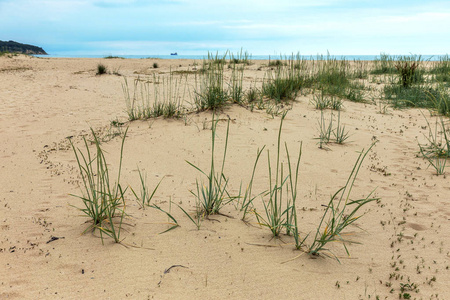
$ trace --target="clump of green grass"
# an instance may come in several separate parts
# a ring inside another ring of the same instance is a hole
[[[238,64],[233,64],[232,67],[232,72],[229,85],[230,94],[231,100],[240,105],[244,104],[243,82],[244,72],[244,68],[237,65]]]
[[[135,197],[137,202],[141,207],[144,210],[146,206],[150,206],[150,203],[153,197],[160,185],[162,181],[162,178],[156,186],[151,193],[148,187],[147,182],[147,174],[143,175],[140,169],[138,167],[138,171],[140,179],[141,186],[140,187],[140,194],[138,195],[135,190],[131,187],[130,188]]]
[[[364,206],[370,202],[378,200],[378,198],[372,198],[373,191],[369,193],[367,197],[361,199],[355,200],[350,199],[351,192],[362,164],[366,156],[373,146],[374,144],[366,151],[362,150],[345,185],[336,192],[331,198],[318,225],[313,242],[309,247],[308,251],[310,255],[317,256],[321,254],[333,257],[339,261],[338,257],[326,246],[331,242],[342,242],[348,256],[349,254],[346,244],[357,243],[343,237],[345,229],[359,219],[363,215],[356,216],[357,212]]]
[[[277,153],[275,171],[275,182],[273,182],[273,172],[270,160],[270,154],[268,150],[269,189],[266,195],[270,198],[267,203],[263,200],[265,216],[262,215],[255,210],[254,210],[257,220],[260,225],[268,228],[272,233],[274,237],[278,237],[285,226],[287,219],[286,212],[283,201],[283,188],[287,178],[284,177],[283,168],[280,164],[281,136],[282,123],[286,114],[282,115],[278,136]]]
[[[266,73],[266,75],[263,81],[261,92],[263,96],[273,99],[278,103],[284,100],[294,100],[302,88],[310,87],[312,83],[310,75],[300,68],[296,68],[297,65],[302,65],[302,58],[298,55],[295,57],[291,56],[287,63],[285,63],[273,70],[269,69]]]
[[[215,145],[217,124],[220,120],[215,120],[213,114],[211,133],[212,133],[211,140],[211,156],[210,169],[208,173],[206,173],[192,163],[187,161],[187,163],[193,167],[205,176],[207,180],[206,186],[197,180],[196,182],[197,190],[190,192],[195,196],[198,208],[197,212],[203,216],[207,216],[220,213],[220,209],[231,200],[226,189],[228,184],[228,178],[225,176],[224,171],[228,143],[229,127],[230,122],[228,121],[225,142],[223,157],[221,167],[219,171],[216,171],[215,155]]]
[[[341,99],[335,96],[330,96],[326,95],[321,91],[322,92],[318,95],[314,94],[312,100],[311,99],[311,104],[313,104],[315,108],[320,110],[324,110],[329,108],[333,110],[338,110],[338,111],[342,109],[343,103]]]
[[[445,89],[426,84],[413,85],[406,88],[399,84],[386,84],[383,89],[384,99],[389,101],[389,104],[394,108],[404,108],[411,107],[435,109],[443,114],[447,114],[449,111],[447,107],[450,102],[450,98]]]
[[[319,137],[317,138],[319,141],[319,148],[322,149],[326,149],[323,145],[327,145],[330,141],[333,129],[333,121],[332,114],[329,122],[326,122],[324,116],[323,111],[321,111],[321,117],[319,123]]]
[[[364,85],[362,84],[354,83],[350,83],[346,88],[343,93],[342,97],[354,102],[362,103],[365,102]]]
[[[369,72],[368,67],[368,62],[354,59],[356,60],[353,61],[353,70],[352,78],[357,79],[368,79]]]
[[[332,141],[332,136],[334,136],[334,142],[338,144],[343,144],[349,137],[349,133],[345,129],[345,125],[342,125],[340,121],[340,110],[338,113],[338,118],[336,128],[333,128],[333,114],[332,112],[328,123],[324,117],[323,111],[321,111],[321,117],[319,123],[319,137],[317,138],[319,141],[319,148],[324,149],[329,149],[324,146],[328,144]]]
[[[342,92],[349,83],[349,64],[345,59],[339,60],[328,55],[326,58],[322,56],[318,56],[319,64],[319,68],[315,78],[316,83],[319,88],[324,91],[328,94],[333,95],[340,95],[344,92]]]
[[[319,95],[313,95],[313,97],[311,101],[310,101],[314,106],[316,109],[323,110],[329,108],[331,99],[325,95],[324,94],[322,91]]]
[[[284,63],[279,59],[275,60],[269,60],[268,66],[273,67],[280,67],[284,65]]]
[[[270,78],[263,83],[262,90],[262,94],[266,96],[279,102],[283,100],[294,100],[298,94],[300,88],[300,84],[295,78],[285,77],[281,73],[281,69],[277,69],[276,74],[274,78]]]
[[[364,85],[352,81],[358,68],[353,73],[349,62],[344,59],[339,60],[329,55],[325,56],[318,56],[317,62],[311,61],[312,67],[311,65],[312,71],[310,71],[310,79],[306,82],[311,82],[308,85],[314,89],[319,90],[324,94],[335,97],[342,98],[357,102],[364,102]],[[361,73],[366,72],[361,69],[358,70]]]
[[[103,150],[100,145],[100,141],[93,130],[91,130],[94,140],[93,142],[95,146],[96,152],[91,154],[87,140],[84,138],[85,152],[78,148],[76,149],[71,140],[70,140],[77,162],[81,176],[82,186],[82,196],[71,195],[81,199],[85,208],[77,208],[87,216],[93,222],[84,232],[90,229],[94,230],[98,229],[103,243],[103,234],[112,237],[116,243],[119,243],[123,220],[125,215],[125,190],[122,189],[120,182],[124,142],[128,129],[126,130],[122,140],[117,179],[113,184],[110,178],[108,165]],[[114,222],[117,217],[118,222]]]
[[[446,55],[442,56],[439,57],[439,61],[430,71],[430,73],[434,74],[437,76],[439,75],[443,77],[443,78],[447,78],[447,80],[443,80],[448,82],[448,77],[450,77],[450,57],[447,53]]]
[[[427,93],[427,98],[432,104],[435,110],[440,114],[446,116],[450,116],[450,95],[449,91],[443,84],[439,84],[436,88],[432,89],[431,92]]]
[[[104,57],[104,59],[125,59],[122,57],[109,55],[109,56]]]
[[[106,66],[102,64],[98,64],[97,67],[97,73],[95,74],[100,75],[107,74],[107,68]]]
[[[338,117],[337,126],[333,132],[334,138],[335,136],[335,142],[338,144],[342,144],[349,138],[349,134],[348,131],[345,130],[345,125],[342,125],[340,121],[340,110],[338,113]]]
[[[197,84],[197,76],[196,79],[194,94],[194,104],[197,111],[212,110],[216,110],[221,108],[225,106],[229,97],[227,91],[224,87],[224,64],[216,62],[218,61],[210,59],[207,63],[204,63],[203,69],[206,71],[202,73],[200,77],[200,85]]]
[[[379,58],[375,58],[374,63],[374,68],[369,72],[374,75],[387,74],[395,74],[397,71],[395,67],[395,57],[384,53],[381,53]]]
[[[254,209],[253,211],[260,225],[269,229],[274,237],[279,237],[284,228],[286,234],[294,236],[296,248],[300,249],[304,241],[300,239],[297,218],[296,206],[298,183],[299,166],[302,153],[302,145],[300,144],[296,165],[291,163],[287,142],[285,145],[285,149],[288,162],[287,175],[284,174],[284,169],[281,160],[281,135],[283,122],[286,116],[286,112],[282,114],[278,135],[276,163],[275,170],[272,169],[269,150],[267,151],[268,159],[269,185],[269,190],[263,194],[268,197],[267,204],[263,198],[264,211],[264,215],[259,213]],[[254,169],[261,153],[264,148],[264,146],[258,153]],[[248,196],[249,201],[243,203],[250,203],[255,199]],[[286,194],[282,193],[285,189]],[[251,188],[253,176],[250,185]]]
[[[218,64],[224,66],[226,63],[226,58],[228,54],[228,49],[223,55],[219,55],[218,51],[214,56],[212,53],[208,52],[208,58],[206,62],[205,59],[203,63],[205,66],[205,63],[209,65],[212,64]]]
[[[243,52],[242,48],[240,52],[241,53],[236,54],[236,56],[232,53],[230,53],[230,63],[233,64],[239,64],[250,65],[251,63],[251,61],[249,53],[247,51]]]
[[[180,118],[185,110],[181,102],[184,98],[186,94],[187,76],[175,77],[172,73],[168,76],[159,76],[153,74],[153,81],[143,81],[139,78],[134,80],[133,86],[129,86],[127,78],[124,78],[124,83],[122,83],[122,87],[126,104],[126,110],[130,121],[141,119],[155,118],[161,116],[168,118]]]
[[[329,103],[329,108],[331,108],[333,110],[339,111],[341,110],[343,106],[343,102],[340,98],[336,97],[331,97]]]
[[[437,74],[433,75],[433,77],[435,81],[445,83],[443,82],[450,83],[450,71],[449,73],[445,73]]]
[[[419,144],[419,148],[422,155],[435,170],[437,175],[441,175],[445,173],[445,170],[447,159],[450,158],[450,131],[449,127],[445,123],[444,119],[440,116],[439,122],[437,119],[434,128],[434,132],[428,120],[424,115],[427,125],[429,129],[428,137],[426,137],[428,142],[426,145]]]
[[[260,93],[257,88],[249,88],[246,93],[246,97],[247,103],[253,103],[255,102],[259,99],[261,94]]]
[[[400,83],[405,89],[411,86],[413,82],[417,82],[420,81],[420,74],[421,73],[417,72],[421,62],[421,57],[411,56],[402,56],[404,57],[399,57],[398,61],[394,64],[399,74]]]
[[[383,98],[388,101],[395,108],[413,107],[435,109],[443,114],[447,114],[449,111],[447,106],[450,104],[450,100],[446,89],[442,84],[437,86],[436,84],[429,82],[425,82],[424,75],[424,71],[421,67],[421,56],[411,55],[413,56],[407,56],[399,57],[395,64],[398,71],[397,77],[391,77],[391,83],[385,85],[383,89]]]
[[[153,68],[156,68],[154,69],[158,68],[159,68],[159,67],[158,63],[154,62],[153,64]]]

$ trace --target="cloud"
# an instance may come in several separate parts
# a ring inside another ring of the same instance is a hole
[[[65,44],[69,47],[89,50],[112,48],[133,51],[145,51],[147,46],[164,51],[178,46],[193,50],[203,46],[205,51],[225,47],[251,47],[257,51],[269,53],[307,49],[315,53],[314,49],[331,49],[365,50],[375,54],[390,49],[402,49],[406,53],[415,49],[424,49],[426,42],[438,52],[450,50],[450,40],[441,38],[450,32],[450,2],[429,1],[425,4],[418,0],[381,0],[377,1],[361,0],[300,0],[296,1],[288,0],[217,0],[213,1],[191,0],[0,0],[0,38],[26,41],[57,49]]]

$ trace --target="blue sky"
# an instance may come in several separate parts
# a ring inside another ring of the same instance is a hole
[[[204,54],[210,51],[238,51],[242,48],[253,55],[302,53],[306,55],[325,54],[329,51],[332,55],[375,55],[383,52],[391,54],[445,54],[450,52],[450,1],[387,0],[307,0],[290,1],[284,0],[216,0],[212,1],[190,0],[107,0],[89,1],[85,0],[0,0],[0,40],[13,40],[43,47],[50,54],[64,53],[104,55],[137,55],[168,54],[175,51],[181,54]]]

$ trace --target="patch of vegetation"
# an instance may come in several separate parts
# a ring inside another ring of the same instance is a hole
[[[122,87],[127,108],[127,112],[129,120],[147,119],[162,116],[166,118],[177,118],[181,116],[185,110],[181,103],[181,99],[185,99],[187,76],[176,77],[171,74],[168,76],[157,76],[153,74],[153,81],[143,81],[138,78],[134,80],[134,84],[130,87],[125,77]]]
[[[85,152],[80,149],[76,149],[71,140],[70,140],[77,162],[81,176],[82,186],[82,196],[71,195],[81,199],[85,207],[78,209],[91,219],[92,223],[84,232],[90,229],[94,231],[98,229],[103,243],[103,234],[112,237],[117,244],[121,241],[120,237],[123,221],[125,214],[125,191],[127,190],[122,188],[120,181],[123,153],[123,148],[127,131],[126,130],[122,140],[117,179],[114,183],[110,180],[108,165],[103,150],[100,145],[100,141],[93,130],[91,130],[94,139],[95,153],[91,153],[89,145],[84,137]],[[118,218],[118,222],[114,221]]]
[[[379,58],[377,57],[375,58],[374,63],[374,67],[370,72],[370,74],[376,75],[387,74],[395,74],[397,71],[395,67],[395,57],[384,53],[381,53]]]
[[[193,167],[205,176],[207,180],[206,186],[197,180],[196,185],[197,189],[196,192],[192,191],[190,192],[195,196],[198,209],[197,212],[201,214],[201,217],[207,216],[220,213],[220,209],[228,202],[231,200],[228,196],[227,187],[229,179],[224,174],[229,132],[229,126],[230,122],[228,119],[227,129],[225,137],[225,143],[221,167],[220,171],[216,172],[215,159],[215,144],[217,124],[219,120],[215,120],[213,115],[211,132],[211,155],[210,168],[208,173],[206,173],[192,163],[187,161],[187,163]]]
[[[439,57],[439,61],[430,71],[431,74],[433,74],[433,79],[436,81],[441,82],[445,82],[449,83],[450,81],[450,58],[448,54],[447,55]]]
[[[358,60],[354,60],[353,63],[353,68],[351,77],[354,79],[368,79],[369,71],[369,62],[365,61]]]
[[[251,65],[251,62],[249,53],[246,50],[243,54],[243,50],[241,49],[240,53],[236,54],[236,56],[232,53],[230,53],[230,64],[238,64]]]
[[[305,70],[301,67],[303,63],[302,58],[298,55],[296,56],[291,56],[288,61],[283,63],[278,67],[273,70],[269,69],[266,73],[262,86],[261,92],[263,96],[273,99],[278,103],[284,100],[294,100],[302,89],[310,87],[313,85],[313,80],[308,72],[304,72]]]
[[[194,103],[197,111],[212,110],[216,110],[225,106],[229,97],[228,92],[224,86],[224,64],[219,62],[217,57],[214,59],[210,59],[204,63],[203,69],[207,70],[199,77],[200,83],[197,82],[197,77],[196,79],[194,95]]]
[[[433,130],[431,125],[426,117],[424,116],[427,123],[427,127],[429,128],[429,132],[426,138],[428,142],[427,144],[419,144],[420,154],[421,152],[422,157],[426,159],[431,167],[435,169],[437,175],[441,175],[445,173],[446,162],[450,157],[450,128],[445,122],[442,116],[436,122]]]
[[[97,71],[96,75],[100,75],[107,74],[107,68],[106,66],[102,64],[98,64],[97,67]]]
[[[104,59],[125,59],[122,57],[109,55],[109,56],[104,57]]]
[[[289,152],[287,144],[285,143],[286,156],[288,161],[287,173],[286,178],[283,171],[283,165],[281,161],[281,136],[283,121],[287,113],[283,113],[281,118],[278,136],[277,145],[276,165],[274,171],[272,168],[269,151],[267,151],[268,159],[269,185],[268,191],[263,194],[269,198],[267,202],[263,200],[264,210],[264,215],[258,212],[254,209],[253,211],[259,224],[269,229],[274,237],[279,237],[282,231],[285,230],[286,234],[294,236],[296,249],[300,249],[305,241],[300,239],[297,219],[296,204],[299,166],[302,153],[302,146],[301,142],[296,164],[291,164]],[[259,154],[255,163],[255,167],[259,158]],[[286,195],[282,192],[286,189]]]
[[[35,46],[27,44],[24,44],[13,41],[9,40],[11,41],[0,41],[0,53],[15,53],[28,54],[32,54],[47,55],[47,53],[40,47]]]
[[[269,58],[269,61],[268,66],[273,67],[280,67],[284,65],[285,65],[280,59],[274,60],[270,60]]]
[[[356,216],[357,212],[364,206],[373,201],[379,200],[376,198],[372,198],[373,191],[369,193],[367,197],[356,200],[351,200],[350,195],[356,179],[362,164],[369,151],[370,151],[374,144],[366,151],[362,150],[355,164],[345,185],[336,192],[331,198],[324,212],[316,232],[313,242],[309,247],[308,251],[311,255],[316,256],[321,254],[333,257],[339,261],[338,257],[326,246],[332,242],[341,242],[343,245],[348,256],[349,254],[346,244],[357,243],[355,242],[344,238],[343,231],[350,225],[357,221],[362,215]]]
[[[399,74],[400,84],[405,88],[409,88],[413,83],[417,83],[423,81],[423,77],[421,73],[417,72],[421,62],[421,57],[411,56],[402,56],[396,61],[395,66]]]
[[[435,74],[449,74],[450,72],[450,57],[447,53],[446,55],[442,56],[439,57],[439,61],[430,71],[430,73]]]
[[[394,108],[404,108],[411,107],[435,109],[440,113],[447,116],[450,112],[450,96],[448,90],[443,87],[434,87],[428,84],[418,85],[414,85],[406,88],[401,85],[396,84],[384,85],[384,98],[389,101],[391,106]]]
[[[333,96],[325,95],[322,90],[318,95],[314,93],[312,100],[311,99],[311,104],[313,104],[315,108],[320,110],[324,110],[329,108],[334,110],[338,110],[338,111],[342,109],[343,103],[341,99],[335,96]]]

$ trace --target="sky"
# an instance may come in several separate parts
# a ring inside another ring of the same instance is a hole
[[[0,0],[0,40],[12,40],[42,47],[50,54],[99,55],[162,55],[174,52],[185,55],[203,55],[209,51],[222,53],[228,50],[236,54],[241,49],[255,55],[288,55],[294,53],[305,55],[327,54],[338,55],[376,55],[383,53],[394,55],[405,54],[446,54],[450,52],[450,1],[430,0],[289,0],[214,0],[208,1],[194,0]]]

